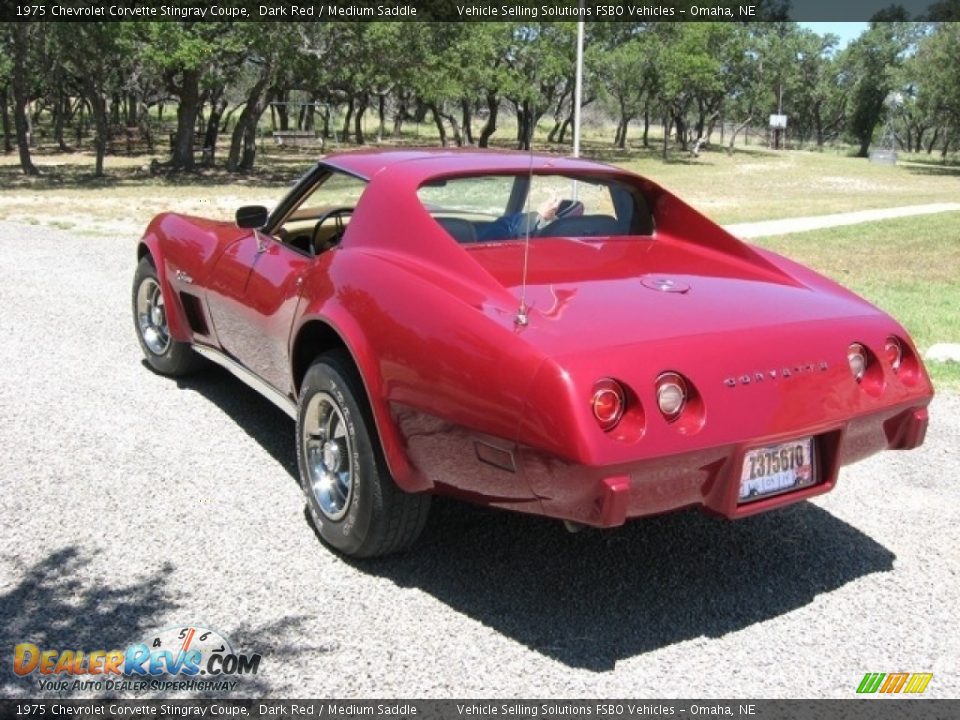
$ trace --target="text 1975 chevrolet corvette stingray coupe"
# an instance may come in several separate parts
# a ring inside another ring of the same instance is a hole
[[[166,213],[153,219],[140,243],[132,296],[136,330],[148,363],[160,374],[192,372],[204,358],[224,366],[295,418],[299,471],[310,511],[325,542],[347,555],[373,556],[406,548],[421,533],[432,493],[449,494],[487,505],[555,517],[575,526],[613,527],[633,518],[694,506],[733,519],[765,511],[832,490],[840,467],[884,449],[912,449],[923,443],[933,389],[915,347],[899,323],[855,295],[809,269],[738,240],[655,183],[609,166],[576,159],[493,152],[397,151],[346,153],[328,157],[307,173],[274,210],[244,206],[231,224]]]

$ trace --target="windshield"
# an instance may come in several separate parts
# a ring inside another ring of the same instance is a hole
[[[487,175],[430,181],[419,188],[418,195],[424,207],[455,241],[463,243],[509,241],[529,237],[599,237],[649,235],[653,234],[653,219],[645,199],[637,189],[620,181],[604,178],[557,175]]]

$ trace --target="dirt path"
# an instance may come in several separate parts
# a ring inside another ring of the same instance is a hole
[[[923,215],[960,210],[960,203],[936,203],[929,204],[866,210],[815,216],[791,218],[729,225],[724,226],[731,234],[745,239],[786,234],[839,226],[918,215]]]

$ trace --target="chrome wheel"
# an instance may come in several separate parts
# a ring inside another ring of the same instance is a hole
[[[308,488],[325,516],[334,521],[340,520],[348,510],[353,490],[353,476],[352,445],[342,411],[331,395],[319,391],[310,398],[304,416],[301,441],[306,468]]]
[[[147,277],[140,285],[137,292],[136,307],[137,321],[141,336],[148,349],[156,355],[164,355],[170,346],[171,338],[167,324],[166,314],[163,296],[159,285],[153,278]]]

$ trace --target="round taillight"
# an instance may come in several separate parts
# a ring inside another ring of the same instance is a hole
[[[884,357],[894,373],[898,372],[901,366],[903,359],[903,348],[901,342],[895,337],[891,336],[886,339],[884,350]]]
[[[668,420],[673,420],[679,416],[686,402],[687,396],[686,384],[677,373],[664,373],[658,377],[656,384],[656,392],[659,409]]]
[[[862,381],[867,368],[868,360],[866,352],[863,346],[857,343],[854,343],[849,346],[847,354],[849,366],[854,378],[858,383]]]
[[[607,378],[595,382],[591,401],[591,408],[595,418],[603,431],[609,431],[618,424],[623,415],[625,408],[625,397],[623,389],[617,381]]]

